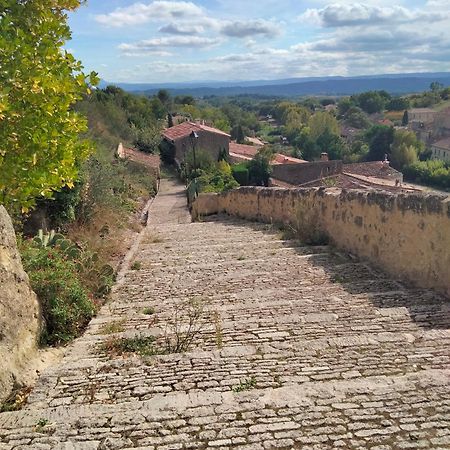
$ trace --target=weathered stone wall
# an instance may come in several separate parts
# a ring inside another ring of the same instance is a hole
[[[291,164],[280,164],[272,166],[272,178],[294,185],[299,185],[330,176],[342,173],[343,165],[342,161],[336,160],[330,161],[321,161],[305,163]]]
[[[335,245],[370,261],[396,277],[407,280],[419,286],[432,288],[450,293],[450,197],[431,195],[405,194],[395,194],[366,191],[346,191],[334,188],[330,189],[317,188],[294,189],[244,187],[222,194],[201,194],[194,204],[192,212],[194,217],[222,212],[248,219],[278,223],[295,223],[299,214],[316,214],[318,224],[330,237]]]
[[[204,151],[210,154],[216,162],[220,153],[224,148],[228,153],[230,139],[228,136],[202,131],[197,131],[198,138],[195,144],[195,149],[198,151]],[[176,153],[175,157],[179,162],[184,161],[187,154],[193,150],[194,143],[191,137],[187,136],[176,140],[175,143]]]
[[[36,296],[30,287],[28,277],[23,268],[17,248],[15,235],[11,220],[3,206],[0,205],[0,404],[8,396],[16,382],[20,384],[24,368],[37,349],[37,343],[40,330],[40,313],[38,301]]]

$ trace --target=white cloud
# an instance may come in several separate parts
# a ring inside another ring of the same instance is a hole
[[[309,9],[299,17],[302,22],[310,22],[325,27],[340,27],[366,25],[384,24],[389,23],[410,23],[414,21],[424,21],[428,22],[441,20],[445,20],[449,16],[441,12],[437,11],[431,12],[417,9],[411,10],[401,6],[393,6],[385,7],[375,6],[359,3],[348,4],[337,3],[328,5],[321,9]]]
[[[272,37],[276,36],[280,34],[280,26],[272,22],[266,21],[267,20],[257,19],[259,20],[236,21],[227,23],[222,26],[221,30],[222,34],[230,37],[243,38],[253,37],[259,35],[267,37]]]
[[[198,34],[202,33],[205,29],[201,26],[191,25],[181,25],[174,23],[170,23],[159,28],[159,32],[168,34],[179,35],[187,35]]]
[[[127,43],[121,43],[118,47],[124,54],[131,55],[137,55],[150,54],[162,56],[166,56],[171,55],[163,49],[172,48],[188,47],[193,48],[206,48],[214,46],[221,42],[219,39],[195,36],[175,36],[173,37],[168,37],[145,40],[129,44]]]
[[[110,27],[119,27],[144,24],[153,21],[181,19],[192,18],[196,18],[203,15],[203,10],[198,6],[191,2],[179,1],[172,1],[159,0],[146,4],[140,3],[136,3],[126,7],[116,9],[110,13],[98,15],[94,19],[101,24]]]

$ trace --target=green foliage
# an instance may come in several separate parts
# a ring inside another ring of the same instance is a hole
[[[320,111],[311,116],[309,120],[308,124],[310,131],[310,136],[313,140],[317,140],[321,135],[325,133],[332,134],[338,136],[340,131],[338,122],[334,116],[328,112],[324,112]]]
[[[145,336],[141,335],[133,338],[112,338],[106,341],[99,346],[100,350],[114,356],[119,356],[125,354],[137,354],[144,357],[162,354],[160,349],[155,344],[155,336]]]
[[[345,114],[344,118],[346,123],[350,126],[359,129],[365,129],[369,127],[371,123],[368,118],[366,114],[360,108],[356,107],[351,107]]]
[[[418,161],[408,166],[404,167],[403,171],[405,178],[409,181],[414,181],[422,184],[429,185],[448,190],[450,187],[450,163],[439,160],[429,160],[425,161]]]
[[[391,146],[391,162],[393,167],[401,171],[406,166],[415,163],[418,159],[418,154],[424,149],[424,144],[417,140],[415,133],[404,130],[395,130],[393,142]]]
[[[81,163],[91,151],[91,145],[79,139],[79,135],[86,130],[86,120],[72,109],[73,104],[89,91],[88,83],[94,84],[98,81],[95,73],[86,76],[80,63],[69,53],[63,49],[66,41],[70,39],[70,32],[64,10],[74,10],[80,5],[80,0],[37,0],[29,1],[3,0],[0,33],[0,138],[2,145],[0,152],[0,201],[13,214],[28,210],[34,206],[37,198],[48,198],[64,186],[73,186]]]
[[[162,162],[166,164],[170,165],[174,164],[175,160],[176,150],[175,146],[165,140],[162,140],[159,147],[160,155]]]
[[[405,110],[402,118],[402,126],[407,126],[409,122],[409,117],[408,112],[409,111]]]
[[[369,152],[366,158],[370,161],[380,161],[384,160],[386,154],[390,154],[390,147],[394,139],[394,128],[382,125],[375,125],[366,132],[365,137],[369,145]]]
[[[255,388],[256,386],[256,378],[252,376],[252,377],[249,378],[242,381],[236,386],[232,388],[233,392],[237,393],[250,390]]]
[[[249,171],[246,163],[240,163],[242,164],[233,165],[232,168],[232,174],[234,178],[241,186],[245,186],[249,185]]]
[[[144,127],[135,130],[135,137],[133,141],[134,146],[139,150],[146,153],[156,154],[159,150],[159,146],[161,142],[161,127],[158,125],[148,125]],[[169,117],[173,117],[170,114]]]
[[[75,261],[68,259],[61,250],[56,247],[39,247],[30,242],[22,244],[22,258],[25,269],[29,276],[31,285],[40,302],[45,322],[45,330],[42,336],[42,342],[47,344],[54,345],[68,342],[78,335],[95,313],[95,306],[89,295],[88,289],[82,284]]]
[[[383,111],[391,98],[387,92],[383,91],[369,91],[351,97],[357,105],[364,111],[369,114]]]
[[[239,144],[243,144],[245,141],[245,136],[241,125],[240,124],[236,126],[231,130],[231,138],[235,140]]]
[[[136,271],[141,269],[142,265],[143,264],[139,261],[135,261],[131,264],[130,269]]]
[[[393,96],[386,106],[387,111],[398,111],[407,110],[410,106],[410,102],[408,98],[406,97],[394,97]]]
[[[220,161],[220,162],[211,167],[206,170],[201,171],[200,175],[197,179],[199,192],[222,192],[239,187],[239,183],[233,178],[231,167],[226,161]]]
[[[257,153],[253,159],[248,163],[248,167],[250,183],[259,186],[268,186],[270,177],[272,170],[271,162],[274,156],[274,153],[270,147],[262,147]]]

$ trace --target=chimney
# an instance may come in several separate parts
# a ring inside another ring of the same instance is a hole
[[[321,152],[321,156],[320,160],[323,161],[329,161],[329,157],[328,153],[324,152],[322,154]]]

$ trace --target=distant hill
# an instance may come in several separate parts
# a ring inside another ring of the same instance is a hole
[[[297,78],[274,80],[263,80],[231,82],[203,81],[205,82],[153,84],[143,83],[130,84],[124,83],[101,82],[100,87],[104,87],[109,84],[113,84],[127,91],[143,93],[147,95],[152,95],[162,88],[167,89],[174,95],[191,95],[195,97],[215,96],[256,95],[291,97],[313,95],[348,95],[371,90],[385,90],[393,94],[406,94],[428,90],[431,82],[436,81],[450,87],[450,73],[438,73],[391,74],[374,76]]]

